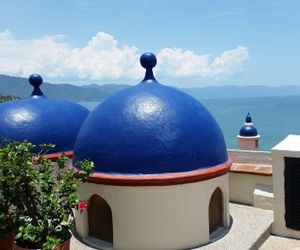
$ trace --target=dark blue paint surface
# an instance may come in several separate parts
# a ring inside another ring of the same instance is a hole
[[[257,136],[258,133],[256,128],[252,125],[244,125],[240,130],[239,135],[242,136],[248,137],[251,136]]]
[[[56,145],[56,146],[53,152],[60,152],[73,150],[75,140],[79,129],[89,112],[87,109],[75,103],[67,101],[59,100],[49,99],[43,95],[39,88],[41,77],[38,75],[33,75],[29,79],[34,88],[32,95],[27,99],[2,103],[0,105],[0,142],[5,138],[21,141],[27,140],[36,145],[44,143],[51,143]]]
[[[211,167],[226,162],[228,158],[223,135],[216,121],[205,107],[192,97],[176,89],[162,85],[155,80],[151,69],[154,65],[153,54],[149,54],[146,62],[141,59],[141,63],[146,69],[145,79],[138,85],[119,92],[104,101],[87,117],[80,130],[74,148],[74,162],[87,158],[95,162],[95,172],[106,173],[139,174],[150,174],[182,172]]]
[[[253,126],[252,122],[252,118],[249,113],[248,113],[245,119],[245,125],[242,127],[241,128],[239,134],[240,136],[249,137],[253,136],[257,136],[258,133],[256,128]]]

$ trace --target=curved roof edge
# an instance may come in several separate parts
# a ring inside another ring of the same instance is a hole
[[[227,160],[225,163],[217,165],[213,167],[186,172],[178,173],[151,174],[141,175],[117,174],[112,174],[94,173],[88,178],[88,182],[98,184],[110,185],[121,186],[162,186],[184,184],[196,182],[203,181],[215,178],[224,175],[229,172],[232,164],[232,160]],[[72,161],[69,165],[69,168],[78,171],[72,164]]]

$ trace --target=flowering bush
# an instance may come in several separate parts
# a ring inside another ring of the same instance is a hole
[[[18,178],[16,176],[19,174],[15,168],[11,168],[7,161],[8,158],[11,157],[5,149],[0,147],[0,240],[9,234],[14,233],[18,225],[18,220],[17,211],[18,207],[13,204],[17,204],[19,199],[18,195],[16,195],[15,191],[15,187],[18,182]]]
[[[87,160],[76,163],[81,171],[70,170],[66,167],[67,157],[63,154],[54,162],[48,159],[44,156],[53,145],[41,145],[37,147],[26,141],[22,142],[6,141],[0,148],[0,164],[2,173],[6,169],[11,169],[8,176],[4,177],[7,181],[12,179],[11,184],[13,189],[14,197],[10,199],[11,209],[15,209],[20,225],[17,231],[17,245],[25,248],[36,249],[41,248],[47,250],[52,250],[63,242],[71,237],[71,231],[73,224],[74,215],[72,209],[77,209],[78,199],[77,193],[78,189],[78,181],[85,181],[92,171],[93,163]],[[0,213],[8,213],[3,209]]]

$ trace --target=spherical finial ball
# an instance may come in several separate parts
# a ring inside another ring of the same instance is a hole
[[[143,53],[140,58],[140,62],[143,68],[148,69],[150,69],[156,66],[157,61],[156,57],[153,53],[149,52],[145,52],[147,53]]]
[[[37,74],[34,74],[30,75],[29,79],[29,83],[33,86],[37,86],[37,87],[41,85],[43,82],[43,80],[41,76]]]

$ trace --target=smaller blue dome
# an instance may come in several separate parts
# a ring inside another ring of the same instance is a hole
[[[257,134],[257,130],[254,126],[248,125],[244,125],[240,130],[239,135],[242,136],[246,137],[257,136],[258,132]]]
[[[244,126],[240,128],[239,135],[244,137],[248,137],[257,136],[258,134],[257,129],[253,126],[252,122],[252,118],[249,113],[248,113],[246,117]]]
[[[8,139],[20,141],[27,140],[35,145],[46,144],[52,143],[56,145],[55,149],[48,153],[64,152],[73,150],[74,143],[79,129],[89,112],[87,109],[80,105],[70,101],[49,99],[44,95],[40,89],[43,80],[40,75],[34,74],[29,77],[29,82],[34,88],[31,96],[26,99],[2,103],[0,105],[0,144],[4,139]]]

